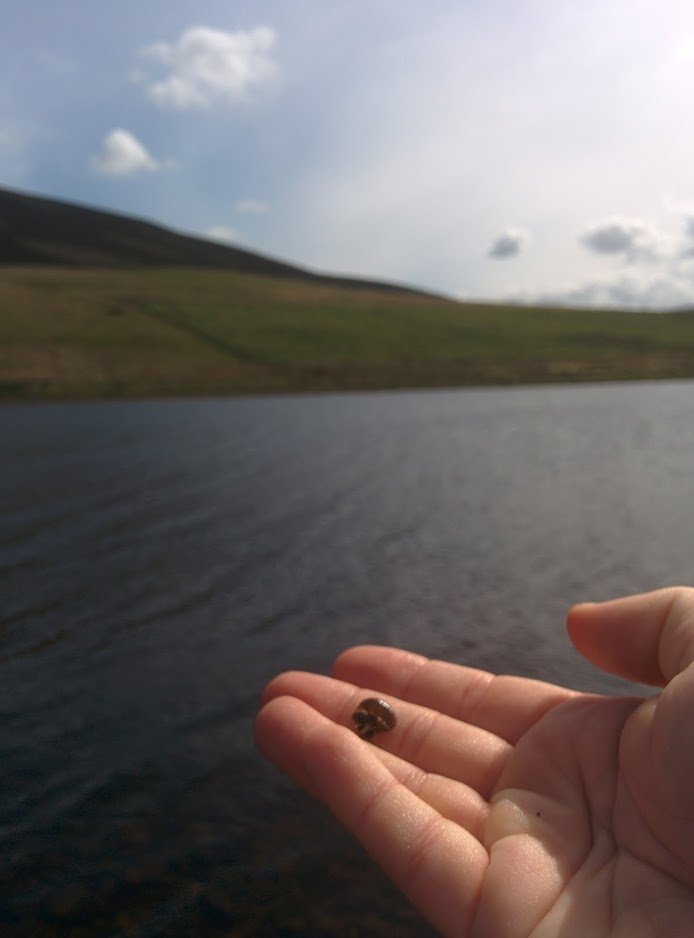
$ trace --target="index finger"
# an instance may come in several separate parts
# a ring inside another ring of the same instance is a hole
[[[366,645],[351,648],[339,655],[334,664],[333,676],[340,680],[366,687],[373,687],[382,692],[437,711],[490,732],[513,745],[539,719],[554,707],[576,696],[577,692],[556,685],[525,678],[501,675],[433,659],[392,647]]]
[[[343,825],[357,837],[372,857],[429,921],[444,934],[466,934],[474,917],[483,876],[488,864],[488,854],[480,842],[467,830],[445,817],[399,782],[379,758],[374,747],[365,745],[350,730],[335,724],[304,702],[292,697],[275,697],[264,705],[256,719],[256,741],[263,754],[321,799]]]

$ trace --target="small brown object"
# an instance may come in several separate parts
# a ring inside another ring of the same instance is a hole
[[[380,698],[367,698],[361,702],[352,717],[356,732],[362,739],[371,740],[376,733],[392,730],[396,723],[395,711],[388,702]]]

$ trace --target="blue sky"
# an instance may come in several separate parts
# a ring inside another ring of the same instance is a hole
[[[148,0],[0,0],[0,185],[144,217],[178,230],[223,239],[314,269],[401,281],[459,297],[658,307],[694,304],[694,9],[690,0],[584,0],[580,4],[547,0],[351,0],[278,0],[271,2]]]

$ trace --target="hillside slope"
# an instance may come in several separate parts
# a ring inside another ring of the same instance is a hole
[[[622,379],[694,377],[694,314],[634,314],[606,311],[536,309],[453,302],[414,295],[288,278],[195,268],[83,269],[22,266],[0,269],[0,400],[109,398],[426,387]]]
[[[145,221],[69,203],[39,197],[0,188],[0,265],[52,265],[78,268],[191,267],[223,270],[257,275],[278,277],[392,292],[418,292],[399,285],[314,273],[293,265],[238,248],[178,233]]]

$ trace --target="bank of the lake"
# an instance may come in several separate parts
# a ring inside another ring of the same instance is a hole
[[[26,266],[0,269],[0,401],[114,399],[402,388],[425,388],[591,381],[686,378],[694,376],[694,313],[638,313],[520,307],[457,302],[409,292],[199,269],[78,269]]]

